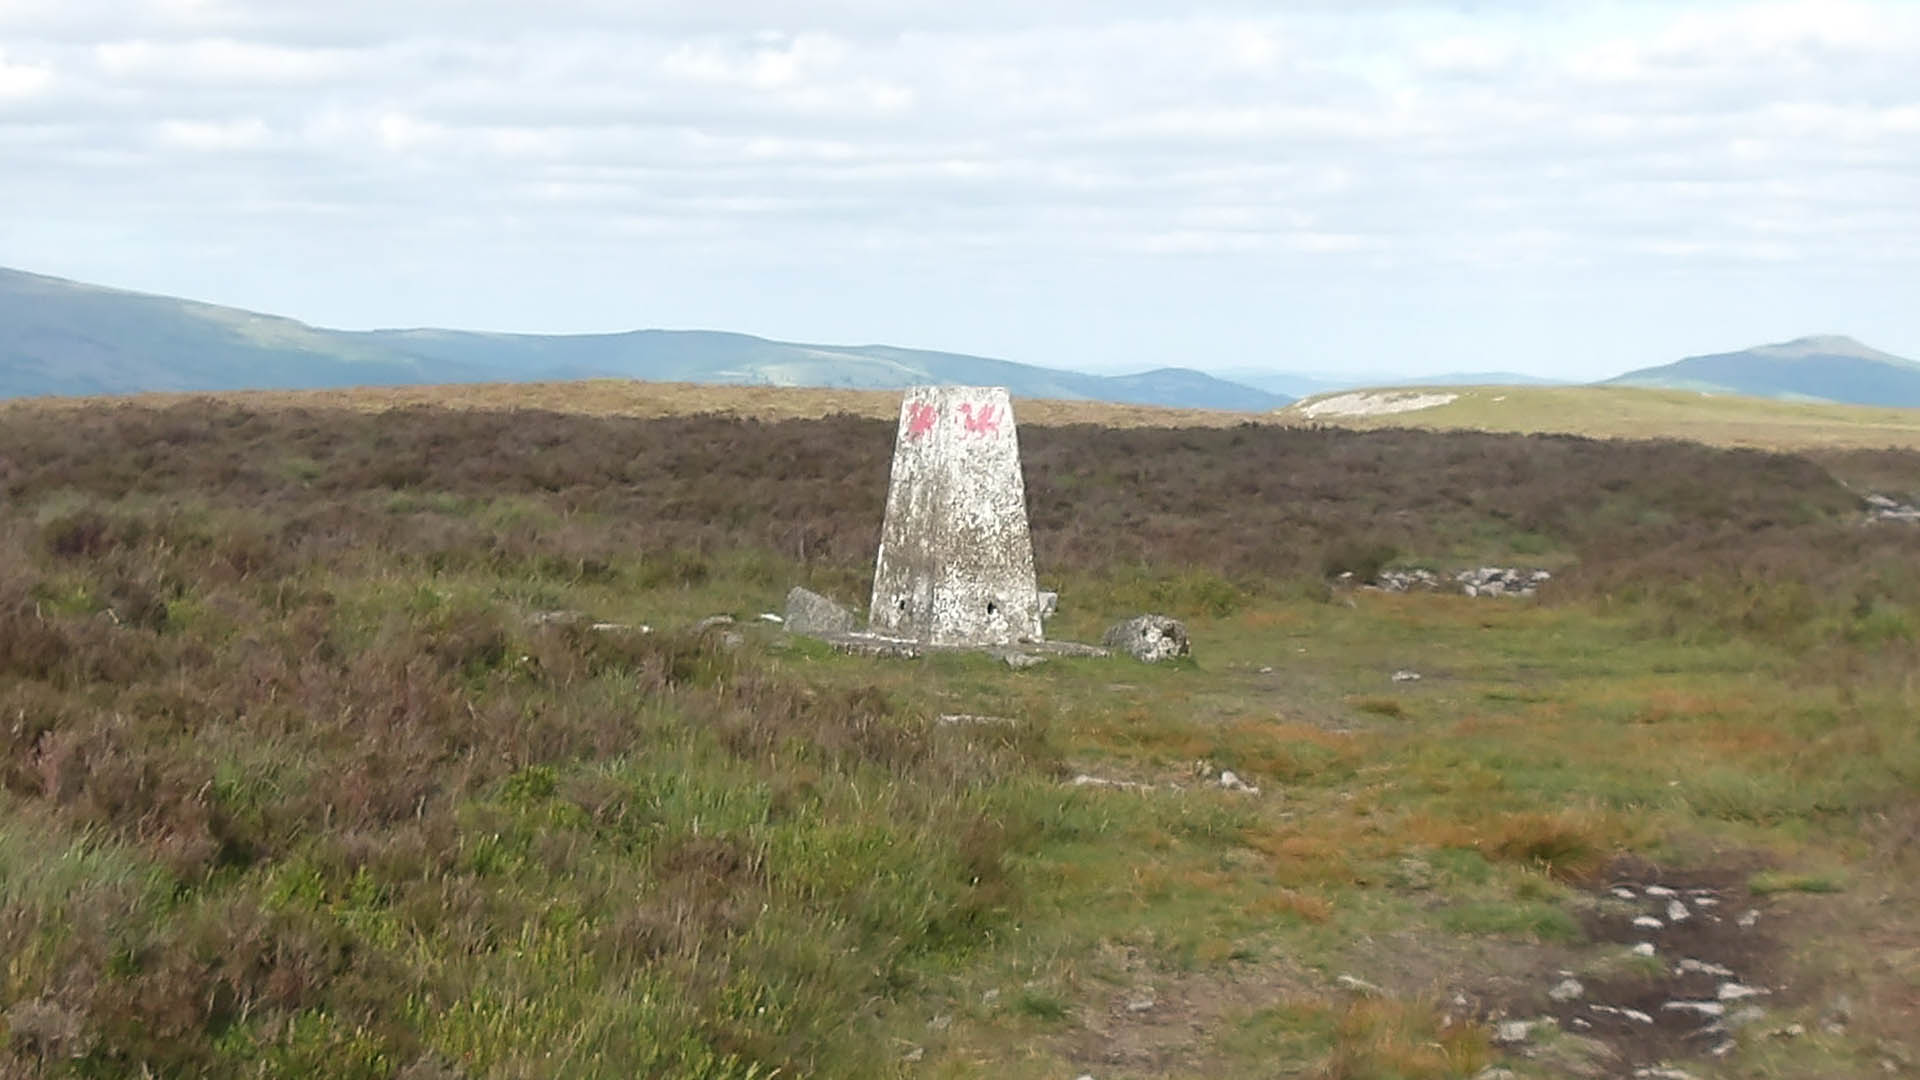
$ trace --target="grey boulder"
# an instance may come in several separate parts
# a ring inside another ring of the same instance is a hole
[[[814,635],[834,635],[850,633],[856,628],[856,618],[852,612],[828,598],[796,585],[787,595],[784,626],[789,632]]]
[[[1187,628],[1179,621],[1163,615],[1143,614],[1114,625],[1103,635],[1102,645],[1127,654],[1144,662],[1152,663],[1175,657],[1191,655]]]

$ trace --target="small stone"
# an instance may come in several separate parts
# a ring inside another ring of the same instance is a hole
[[[992,1005],[997,1000],[1000,995],[1000,990],[996,988],[983,991],[981,998],[982,1004]]]
[[[1753,1025],[1765,1019],[1767,1011],[1755,1005],[1747,1005],[1735,1011],[1726,1018],[1728,1026],[1736,1029]]]
[[[695,623],[692,629],[695,634],[702,634],[709,630],[719,627],[732,625],[735,621],[731,615],[718,614],[706,617]]]
[[[1784,1027],[1773,1030],[1768,1033],[1770,1037],[1791,1039],[1804,1036],[1806,1032],[1804,1025],[1797,1023],[1793,1023]]]
[[[1019,722],[1009,717],[967,714],[943,714],[936,717],[936,723],[941,726],[994,726],[1017,727]]]
[[[1632,889],[1621,886],[1617,886],[1610,890],[1611,894],[1616,898],[1627,901],[1635,901],[1639,896]]]
[[[1505,1045],[1524,1043],[1530,1036],[1533,1026],[1529,1021],[1511,1020],[1499,1022],[1496,1026],[1493,1037],[1494,1042]]]
[[[1632,923],[1635,928],[1658,930],[1664,928],[1664,924],[1659,919],[1649,916],[1637,916]]]
[[[1230,770],[1223,770],[1220,775],[1218,783],[1223,789],[1242,792],[1255,795],[1259,794],[1259,788],[1246,783]]]
[[[1650,885],[1645,888],[1646,895],[1662,898],[1670,898],[1678,895],[1676,891],[1670,888],[1659,885]]]
[[[1669,1001],[1662,1005],[1662,1010],[1678,1012],[1688,1012],[1709,1017],[1720,1017],[1727,1011],[1724,1005],[1716,1001]]]
[[[1046,663],[1044,656],[1016,651],[1008,651],[1000,655],[1001,661],[1014,670],[1028,670]]]
[[[1050,618],[1057,613],[1059,598],[1058,591],[1043,591],[1036,592],[1038,614],[1043,619]]]
[[[1370,997],[1379,996],[1384,992],[1376,985],[1348,974],[1342,974],[1335,979],[1336,983],[1343,988],[1360,995]]]
[[[1268,665],[1267,666],[1263,666],[1258,669],[1258,674],[1272,674],[1275,670],[1272,666]]]
[[[1731,969],[1721,965],[1686,957],[1679,962],[1678,969],[1681,973],[1702,973],[1725,979],[1731,979],[1735,976]]]
[[[1415,681],[1419,681],[1422,677],[1420,673],[1407,669],[1402,669],[1394,671],[1391,676],[1391,680],[1397,683]]]
[[[1641,942],[1632,947],[1631,952],[1633,955],[1641,957],[1653,957],[1656,953],[1656,949],[1653,943],[1649,942]]]
[[[1742,928],[1750,928],[1757,923],[1760,913],[1756,910],[1748,910],[1740,915],[1736,920],[1737,925]]]
[[[1474,1080],[1519,1080],[1518,1075],[1506,1067],[1490,1066],[1475,1075]]]
[[[1127,1003],[1126,1009],[1129,1013],[1138,1014],[1148,1012],[1155,1008],[1157,1002],[1152,996],[1132,1000]]]
[[[1677,899],[1668,901],[1666,912],[1669,923],[1676,923],[1684,921],[1690,918],[1690,913],[1685,904]]]
[[[1724,1002],[1742,1000],[1753,997],[1767,995],[1769,991],[1745,985],[1735,982],[1726,982],[1719,985],[1717,992],[1718,999]]]
[[[1556,1003],[1564,1003],[1576,1000],[1584,996],[1586,988],[1576,979],[1568,978],[1563,980],[1548,991],[1549,998]]]
[[[1643,1011],[1630,1008],[1622,1008],[1621,1014],[1629,1019],[1642,1024],[1651,1025],[1655,1022],[1653,1016]]]
[[[916,1063],[920,1061],[924,1058],[925,1054],[924,1048],[915,1046],[902,1056],[902,1060],[908,1063]]]

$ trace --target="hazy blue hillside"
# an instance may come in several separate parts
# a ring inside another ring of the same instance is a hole
[[[1742,394],[1765,397],[1897,407],[1920,407],[1920,364],[1869,347],[1846,336],[1815,336],[1736,352],[1689,357],[1670,364],[1630,372],[1608,381],[1620,385]]]
[[[1277,409],[1292,399],[1185,369],[1164,369],[1128,376],[1100,376],[973,356],[875,345],[846,347],[785,343],[725,332],[648,330],[595,335],[524,335],[429,329],[352,332],[312,327],[291,319],[0,269],[0,397],[172,390],[322,387],[610,377],[733,384],[890,389],[925,383],[1003,384],[1016,396],[1258,411]]]
[[[0,396],[112,393],[139,390],[190,390],[241,387],[279,388],[403,384],[444,377],[411,357],[355,342],[292,320],[170,298],[121,291],[0,269]]]

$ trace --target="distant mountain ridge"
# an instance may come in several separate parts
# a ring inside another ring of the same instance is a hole
[[[1688,357],[1666,365],[1641,369],[1607,380],[1606,384],[1736,394],[1783,399],[1897,407],[1920,407],[1920,363],[1877,350],[1843,335],[1819,335],[1734,352]]]
[[[0,397],[111,394],[156,390],[286,389],[608,377],[729,384],[888,389],[930,383],[1002,385],[1016,396],[1260,412],[1284,406],[1292,398],[1178,367],[1130,375],[1097,375],[968,355],[876,345],[844,347],[784,342],[718,331],[639,330],[617,334],[535,335],[431,329],[343,331],[310,326],[292,319],[193,301],[98,286],[0,268]]]

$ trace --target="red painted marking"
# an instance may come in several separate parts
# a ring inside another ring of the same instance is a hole
[[[937,411],[933,406],[922,403],[913,403],[908,406],[908,437],[917,438],[933,430],[937,420]]]
[[[965,428],[968,433],[979,435],[999,433],[999,419],[997,406],[990,405],[980,406],[977,415],[973,404],[963,402],[959,407],[963,415]]]

